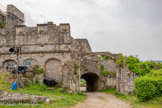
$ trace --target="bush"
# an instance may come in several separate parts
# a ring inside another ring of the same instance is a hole
[[[151,99],[156,96],[162,96],[162,69],[160,70],[156,70],[152,71],[148,74],[142,77],[140,77],[136,79],[135,80],[135,92],[137,97],[142,101],[147,101]]]
[[[126,58],[126,64],[134,64],[139,63],[139,59],[137,59],[137,58],[133,56],[130,56]]]
[[[139,75],[143,76],[146,75],[146,74],[152,72],[150,71],[154,69],[158,69],[162,68],[162,65],[153,61],[150,61],[140,62],[139,59],[135,58],[137,57],[130,56],[126,58],[126,62],[125,62],[129,69],[130,70],[134,72]]]
[[[145,76],[150,77],[162,77],[162,69],[158,69],[160,70],[153,70],[148,74]]]
[[[138,74],[139,75],[141,75],[142,72],[141,71],[140,64],[139,66],[139,61],[136,57],[130,56],[126,58],[126,63],[129,69],[130,70]]]

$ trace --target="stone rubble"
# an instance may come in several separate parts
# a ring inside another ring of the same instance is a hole
[[[53,102],[57,100],[53,98],[49,98],[44,96],[33,95],[25,94],[21,94],[17,92],[15,92],[9,93],[5,91],[1,91],[0,94],[0,102],[7,103],[23,103],[38,104],[40,102],[46,102],[44,103],[48,104],[52,101]]]

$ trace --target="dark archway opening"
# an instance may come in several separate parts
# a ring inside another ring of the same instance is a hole
[[[81,78],[86,80],[86,91],[88,92],[92,92],[100,90],[99,89],[99,76],[93,73],[85,73],[87,74],[83,74],[81,77]]]

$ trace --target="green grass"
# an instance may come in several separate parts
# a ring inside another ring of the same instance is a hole
[[[106,90],[102,90],[100,91],[108,94],[112,94],[116,96],[116,97],[125,101],[129,103],[131,103],[129,104],[133,107],[131,108],[141,108],[145,107],[154,108],[162,108],[162,97],[156,97],[149,101],[145,102],[141,102],[141,101],[137,99],[135,95],[126,95],[120,94],[116,92],[116,89],[104,89]]]
[[[37,105],[25,105],[25,107],[30,107],[35,108],[39,107],[42,108],[46,107],[46,108],[50,107],[49,108],[53,107],[51,108],[57,108],[68,107],[75,106],[77,103],[82,101],[86,99],[86,95],[81,93],[75,94],[62,93],[61,90],[63,89],[60,87],[49,87],[53,89],[52,90],[47,88],[50,88],[42,84],[31,84],[31,85],[26,87],[23,89],[18,88],[17,90],[10,90],[11,84],[7,79],[8,74],[5,73],[1,74],[0,74],[0,91],[14,92],[18,92],[22,94],[26,94],[25,93],[32,95],[34,94],[35,95],[46,96],[50,98],[55,98],[56,100],[55,102],[48,105],[43,103],[43,102]],[[6,103],[5,107],[8,108],[17,108],[21,107],[20,108],[24,107],[24,103],[23,105],[12,105],[8,106]],[[1,103],[0,106],[0,108],[3,108],[4,107]]]

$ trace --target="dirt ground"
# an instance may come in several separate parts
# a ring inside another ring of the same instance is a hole
[[[83,102],[78,104],[74,107],[72,108],[130,108],[129,104],[119,99],[118,99],[114,96],[110,94],[107,94],[99,92],[91,92],[87,93],[84,94],[87,94],[88,97],[86,98],[88,99]]]

